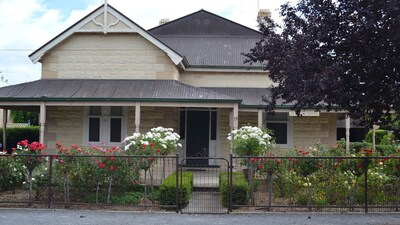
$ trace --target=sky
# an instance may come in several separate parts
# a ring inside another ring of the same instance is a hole
[[[28,56],[30,54],[105,2],[105,0],[0,0],[0,74],[7,82],[0,81],[0,86],[5,86],[32,81],[40,79],[41,63],[32,64]],[[143,0],[108,0],[108,3],[145,29],[149,29],[158,25],[160,19],[165,18],[173,20],[197,11],[203,9],[226,18],[233,21],[251,28],[257,29],[256,17],[259,9],[270,9],[274,20],[279,20],[278,7],[288,1],[293,2],[297,0]]]

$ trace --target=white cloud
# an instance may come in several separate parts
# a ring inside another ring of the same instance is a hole
[[[9,80],[8,84],[15,84],[35,80],[40,78],[40,63],[34,64],[29,60],[28,55],[79,20],[99,6],[104,3],[104,0],[86,0],[88,6],[83,10],[74,10],[63,16],[62,9],[49,8],[45,2],[54,0],[0,0],[0,25],[2,33],[0,36],[0,68],[1,74]],[[147,29],[157,26],[160,19],[165,18],[173,20],[197,11],[203,9],[224,17],[251,28],[256,29],[257,0],[203,0],[199,1],[171,0],[167,1],[159,0],[107,0],[111,5],[135,22],[144,28]],[[273,9],[277,8],[287,0],[259,0],[260,8],[270,8],[273,14],[273,17],[277,18],[277,12]],[[6,84],[0,84],[1,87]]]

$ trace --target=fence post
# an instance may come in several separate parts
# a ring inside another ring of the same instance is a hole
[[[176,169],[175,167],[176,171],[175,170],[176,178],[176,197],[175,195],[176,199],[176,213],[179,213],[179,178],[178,180],[179,172],[179,154],[176,154]]]
[[[232,193],[232,186],[233,170],[233,157],[231,153],[230,155],[229,167],[228,172],[228,187],[229,185],[228,194],[228,200],[229,198],[228,205],[228,212],[232,212],[232,203],[233,205],[232,198],[233,194]]]
[[[368,178],[368,167],[369,161],[367,155],[364,159],[363,165],[364,169],[364,200],[365,204],[364,209],[365,207],[365,213],[368,213]]]
[[[48,208],[51,209],[52,195],[52,174],[53,160],[53,156],[49,156],[49,169],[48,186]]]

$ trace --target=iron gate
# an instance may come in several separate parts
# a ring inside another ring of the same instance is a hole
[[[180,168],[179,195],[179,204],[181,213],[196,214],[221,214],[229,212],[230,196],[230,190],[229,161],[223,158],[190,157],[191,158],[185,158],[181,161]],[[184,172],[190,172],[193,176],[193,189],[189,195],[184,189],[184,176],[186,176]],[[208,161],[207,165],[205,165],[204,161]],[[224,184],[221,190],[220,189],[221,184]]]

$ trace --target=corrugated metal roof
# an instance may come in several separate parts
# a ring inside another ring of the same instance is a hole
[[[83,100],[98,101],[134,101],[161,101],[180,102],[184,101],[203,102],[240,102],[240,100],[223,95],[206,89],[195,87],[173,80],[109,80],[87,79],[44,79],[0,88],[0,101],[30,101],[39,100],[43,101],[68,100],[85,101]]]
[[[212,36],[210,35],[223,36],[255,36],[261,38],[261,34],[260,32],[232,21],[225,18],[202,9],[198,11],[161,25],[153,28],[148,31],[154,35],[205,35]],[[253,16],[256,18],[257,14]]]
[[[157,27],[151,29],[148,31],[164,43],[176,51],[181,55],[185,56],[190,66],[223,67],[241,67],[254,68],[261,67],[261,64],[248,65],[250,64],[244,64],[245,57],[241,53],[248,53],[262,37],[261,33],[217,15],[201,9],[200,11],[193,13]]]
[[[263,107],[267,104],[263,101],[263,97],[269,98],[271,94],[271,92],[270,88],[232,88],[212,87],[206,87],[208,88],[203,88],[215,92],[237,99],[241,99],[242,101],[241,105],[245,107]],[[278,98],[277,102],[277,106],[283,106],[283,100]]]
[[[157,38],[180,54],[185,56],[190,66],[200,66],[223,67],[262,67],[259,63],[251,65],[249,64],[244,64],[245,57],[241,54],[251,51],[249,50],[254,47],[256,42],[260,40],[260,38],[254,37],[241,37],[235,36],[231,37],[225,36],[226,37],[206,36],[157,36]]]

